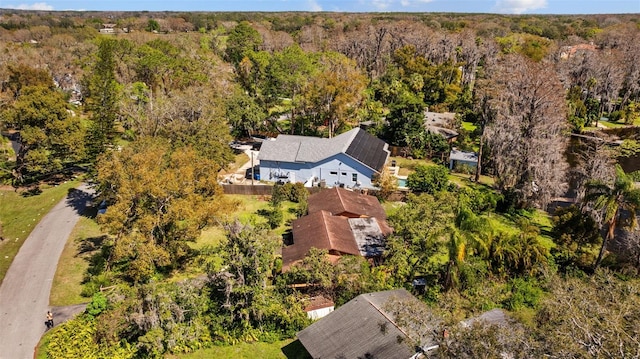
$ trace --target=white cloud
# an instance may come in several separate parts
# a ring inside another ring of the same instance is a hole
[[[46,4],[48,3],[42,2],[37,2],[39,3],[28,4],[10,5],[6,5],[4,6],[5,8],[22,10],[54,10],[53,6]]]
[[[540,9],[547,7],[547,0],[497,0],[494,8],[497,12],[501,13],[520,14],[524,13],[528,11]]]
[[[308,3],[309,11],[315,12],[319,12],[323,11],[323,9],[321,5],[315,0],[308,0]]]
[[[371,0],[370,3],[374,7],[376,11],[390,11],[403,10],[400,8],[414,7],[422,5],[428,3],[432,2],[434,0]],[[364,1],[365,4],[368,1]]]

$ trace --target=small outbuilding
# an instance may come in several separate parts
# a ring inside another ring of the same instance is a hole
[[[478,161],[478,153],[474,152],[467,152],[458,150],[454,148],[450,151],[449,160],[449,169],[452,170],[459,165],[466,165],[472,167],[477,167]]]

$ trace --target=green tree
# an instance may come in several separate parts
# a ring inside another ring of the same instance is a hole
[[[252,97],[248,96],[244,91],[238,90],[226,101],[226,117],[228,122],[232,127],[232,133],[236,138],[250,136],[262,126],[262,122],[266,120],[266,115],[260,106],[255,101]]]
[[[294,284],[305,284],[314,288],[314,291],[332,299],[335,295],[334,280],[336,276],[336,266],[330,262],[327,251],[312,247],[302,261],[292,266],[278,278],[278,282],[281,287],[285,287]]]
[[[397,285],[402,285],[413,280],[418,275],[429,277],[432,285],[436,285],[441,263],[432,260],[436,254],[446,251],[445,247],[450,235],[458,206],[456,196],[449,192],[437,192],[433,194],[409,195],[406,204],[393,213],[389,215],[389,222],[394,231],[387,241],[387,250],[385,254],[384,266]]]
[[[408,138],[407,141],[411,150],[412,156],[415,158],[422,158],[433,159],[442,163],[445,157],[448,156],[450,150],[450,146],[446,139],[442,135],[422,129],[422,131],[417,133],[413,138]]]
[[[362,106],[367,80],[365,76],[357,67],[354,61],[339,53],[328,52],[323,54],[318,62],[319,70],[318,74],[310,79],[302,94],[305,111],[313,115],[318,126],[325,127],[328,131],[328,136],[332,137],[341,130],[349,128],[355,124],[359,110]]]
[[[407,179],[407,187],[413,191],[419,192],[423,192],[432,194],[447,189],[449,185],[448,170],[446,167],[439,165],[417,165],[414,172],[410,173]]]
[[[277,339],[290,336],[307,324],[307,320],[299,302],[292,297],[278,293],[270,283],[277,248],[281,245],[281,239],[265,228],[244,225],[236,221],[224,225],[226,232],[226,240],[220,244],[219,251],[225,271],[216,275],[213,283],[215,299],[218,303],[221,322],[214,332],[222,338],[231,334],[242,340],[254,341],[266,336]]]
[[[183,90],[173,91],[170,96],[163,94],[155,98],[154,105],[150,107],[150,99],[144,96],[151,95],[144,86],[137,86],[140,91],[134,92],[138,98],[138,104],[131,104],[128,113],[135,119],[134,134],[141,137],[156,137],[168,139],[174,150],[184,146],[191,146],[201,155],[216,162],[220,167],[224,167],[233,160],[233,153],[228,144],[231,140],[228,124],[224,117],[224,109],[221,101],[216,96],[216,92],[206,86],[191,86]]]
[[[594,263],[597,250],[596,246],[601,243],[600,231],[596,222],[588,213],[584,213],[576,206],[573,205],[565,208],[557,208],[552,219],[554,225],[552,231],[553,237],[556,245],[551,252],[554,257],[556,263],[563,268],[575,267],[582,269],[586,269]]]
[[[391,144],[399,146],[407,146],[414,142],[414,139],[424,132],[424,110],[426,106],[421,96],[410,91],[406,87],[397,81],[394,85],[398,88],[394,92],[392,102],[388,103],[389,113],[387,117],[388,122],[384,129],[385,137],[389,140]]]
[[[194,59],[188,59],[183,54],[183,50],[168,41],[160,39],[156,39],[148,42],[137,48],[134,59],[134,69],[138,80],[144,83],[151,89],[154,96],[157,96],[159,91],[168,94],[175,90],[183,90],[190,86],[203,83],[206,79],[203,68],[198,68],[199,62]]]
[[[62,93],[46,87],[23,87],[18,98],[3,114],[4,118],[13,125],[15,129],[20,131],[20,141],[21,147],[17,156],[16,166],[14,170],[14,183],[21,184],[60,171],[66,166],[79,161],[84,155],[84,129],[79,117],[69,115],[66,99]]]
[[[103,38],[98,41],[98,49],[94,63],[90,72],[85,80],[87,90],[86,97],[86,108],[90,113],[92,122],[88,134],[88,154],[90,159],[95,160],[99,154],[104,152],[107,148],[111,146],[115,137],[116,131],[115,125],[119,114],[119,85],[115,77],[115,65],[114,52],[117,45],[117,41],[109,38]]]
[[[276,103],[282,98],[290,99],[291,103],[290,120],[291,120],[290,129],[291,134],[298,133],[303,133],[303,128],[300,128],[296,131],[295,121],[300,111],[300,98],[302,91],[313,76],[315,75],[317,68],[314,64],[314,60],[313,56],[307,53],[298,45],[294,44],[279,52],[274,53],[272,61],[269,65],[268,71],[270,80],[269,91],[270,103]]]
[[[259,51],[259,47],[262,43],[262,38],[258,32],[246,21],[242,21],[230,31],[228,39],[227,38],[225,53],[229,61],[236,66],[251,52]]]
[[[602,244],[594,265],[594,270],[597,270],[601,263],[609,242],[614,239],[617,226],[624,225],[634,228],[636,221],[636,211],[640,206],[640,189],[634,187],[633,181],[627,176],[619,165],[616,165],[616,177],[613,183],[607,183],[600,181],[592,181],[587,183],[584,203],[592,206],[596,211],[600,212],[602,220],[602,226],[606,228],[606,235],[603,239]],[[628,214],[628,218],[622,217],[625,210]]]
[[[24,63],[8,64],[7,66],[8,78],[3,85],[3,90],[6,89],[12,93],[14,99],[17,99],[20,95],[23,88],[35,86],[36,87],[40,86],[52,89],[55,87],[50,73],[44,69],[34,68]]]
[[[145,28],[145,30],[151,32],[160,30],[160,26],[158,22],[154,19],[149,19]]]
[[[222,191],[215,179],[220,168],[215,162],[200,155],[193,149],[187,146],[173,150],[164,139],[141,139],[120,151],[107,152],[97,165],[97,188],[101,197],[111,204],[107,212],[100,216],[101,228],[111,235],[113,242],[108,261],[108,269],[122,269],[125,276],[135,282],[145,282],[160,270],[167,270],[179,267],[191,253],[188,243],[196,240],[205,226],[228,211],[231,205],[222,195]]]

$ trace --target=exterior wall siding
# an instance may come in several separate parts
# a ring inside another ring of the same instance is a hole
[[[307,314],[308,318],[315,321],[326,316],[332,312],[334,311],[334,306],[330,306],[332,307],[323,308],[307,312]]]
[[[260,163],[260,179],[266,181],[276,182],[280,181],[285,182],[300,182],[305,183],[312,178],[316,178],[315,183],[319,183],[323,179],[327,187],[333,187],[342,184],[348,188],[362,188],[373,189],[372,178],[375,172],[358,161],[343,153],[316,163],[301,163],[281,162],[262,160]]]

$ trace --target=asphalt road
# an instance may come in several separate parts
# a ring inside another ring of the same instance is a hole
[[[70,233],[92,199],[92,192],[87,186],[82,186],[77,189],[70,191],[69,195],[55,206],[40,222],[25,241],[10,267],[0,288],[0,359],[22,359],[33,358],[34,350],[46,328],[44,324],[47,310],[52,309],[48,306],[52,282],[60,256]],[[54,322],[56,322],[56,309],[53,309]]]

